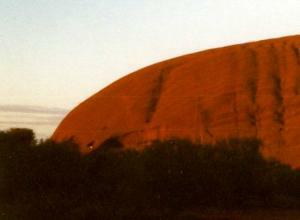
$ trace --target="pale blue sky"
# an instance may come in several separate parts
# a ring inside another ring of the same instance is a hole
[[[49,118],[53,116],[52,107],[70,109],[91,95],[117,79],[135,70],[145,66],[168,58],[209,48],[280,36],[300,34],[300,0],[183,0],[179,1],[167,0],[0,0],[0,95],[0,129],[12,126],[18,126],[12,118],[16,112],[20,114],[30,114],[18,111],[19,108],[30,109],[32,106],[51,110]],[[62,109],[60,116],[55,115],[52,125],[48,128],[43,128],[43,135],[50,134],[59,121],[65,114]],[[32,119],[31,124],[21,120],[22,116],[18,115],[18,122],[28,127],[40,124],[40,117]],[[7,105],[9,110],[16,106],[14,111],[7,111]],[[1,111],[7,115],[1,118]]]

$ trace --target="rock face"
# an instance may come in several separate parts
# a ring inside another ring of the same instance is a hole
[[[282,38],[262,41],[209,50],[188,55],[165,61],[145,68],[131,74],[117,81],[86,100],[73,110],[69,114],[58,127],[53,136],[54,140],[59,141],[73,137],[79,144],[83,153],[88,152],[110,138],[117,138],[128,148],[142,148],[154,139],[185,138],[197,142],[210,143],[220,139],[235,138],[257,137],[263,141],[262,151],[265,156],[272,157],[296,167],[300,167],[300,35]]]

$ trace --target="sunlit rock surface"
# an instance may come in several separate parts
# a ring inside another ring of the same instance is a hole
[[[210,143],[220,139],[252,137],[257,137],[263,141],[262,151],[265,156],[272,157],[295,166],[300,166],[300,35],[262,41],[209,50],[180,57],[155,64],[135,72],[117,81],[86,100],[67,115],[53,135],[53,139],[59,141],[73,137],[80,144],[82,153],[86,153],[94,149],[108,139],[114,137],[119,139],[126,147],[142,148],[154,139],[186,138],[196,142]]]

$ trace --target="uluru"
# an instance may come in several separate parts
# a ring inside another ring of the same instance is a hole
[[[155,140],[164,140],[172,138],[188,139],[194,142],[208,143],[231,138],[256,138],[262,141],[261,152],[267,157],[273,158],[296,167],[300,167],[300,35],[254,42],[203,51],[164,61],[142,69],[128,75],[105,88],[83,102],[68,114],[58,127],[52,137],[56,142],[72,138],[79,144],[82,153],[87,153],[95,149],[104,142],[112,138],[116,138],[127,148],[142,149]]]

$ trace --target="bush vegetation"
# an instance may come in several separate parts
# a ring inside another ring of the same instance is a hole
[[[195,144],[185,140],[154,141],[149,147],[141,151],[101,148],[97,149],[90,154],[83,156],[77,151],[78,147],[71,141],[55,143],[50,140],[36,142],[33,131],[26,129],[13,129],[0,132],[0,219],[81,219],[179,219],[180,214],[187,210],[209,208],[227,210],[265,208],[297,209],[300,204],[300,171],[293,169],[274,160],[267,160],[261,156],[259,150],[260,144],[259,140],[249,139],[220,141],[213,145]]]

